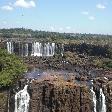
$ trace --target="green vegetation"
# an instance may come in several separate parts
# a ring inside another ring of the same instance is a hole
[[[23,73],[24,72],[26,71],[26,68],[22,61],[17,57],[13,54],[9,54],[5,51],[1,49],[0,50],[0,87],[5,86],[9,86],[15,82]]]
[[[87,65],[87,63],[89,67],[89,64],[94,66],[112,69],[112,35],[93,34],[89,34],[71,33],[61,33],[55,32],[37,31],[36,29],[36,31],[29,29],[19,28],[15,28],[13,29],[0,29],[0,37],[1,41],[3,39],[17,38],[25,40],[29,40],[30,41],[33,39],[41,42],[53,42],[57,43],[58,47],[57,55],[56,53],[54,57],[53,58],[53,62],[56,64],[54,64],[56,67],[60,65],[59,63],[59,59],[61,63],[62,61],[60,60],[64,60],[74,65]],[[61,56],[58,52],[62,50],[62,44],[64,48],[64,55],[62,58]],[[15,69],[16,72],[20,70],[16,69]],[[49,61],[51,64],[52,65],[51,61],[49,59]],[[5,75],[8,77],[9,74]],[[11,71],[13,71],[11,68],[10,73]],[[0,70],[1,72],[1,67]],[[0,66],[2,66],[1,64]],[[16,74],[18,74],[17,72]],[[13,66],[13,63],[12,64]],[[2,71],[3,73],[3,70]]]
[[[107,58],[97,59],[99,58],[95,59],[94,58],[93,63],[94,65],[100,67],[107,69],[112,69],[112,59]]]
[[[54,42],[58,43],[71,44],[69,43],[75,44],[73,43],[78,44],[83,42],[97,45],[111,45],[112,41],[112,35],[108,35],[96,34],[89,34],[73,33],[63,33],[53,32],[39,31],[35,30],[35,31],[30,29],[20,28],[14,28],[10,29],[0,29],[0,38],[21,38],[21,39],[25,38],[29,39],[27,38],[34,38],[39,40],[37,41],[43,41]]]

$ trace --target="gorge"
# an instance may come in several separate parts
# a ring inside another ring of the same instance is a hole
[[[5,106],[1,106],[4,104],[0,104],[0,112],[56,112],[112,112],[112,98],[111,100],[112,85],[111,87],[112,77],[111,79],[112,74],[111,70],[107,70],[97,67],[92,63],[93,57],[90,55],[92,52],[94,55],[94,46],[85,43],[81,43],[80,45],[53,43],[55,42],[42,42],[36,41],[28,42],[22,41],[24,42],[14,41],[7,41],[4,45],[9,54],[13,54],[17,55],[23,59],[24,63],[28,65],[28,70],[18,82],[12,87],[8,93],[9,95],[6,94],[7,97],[5,102],[6,102]],[[86,55],[88,46],[88,49],[92,49],[89,55]],[[101,54],[97,54],[105,57],[108,56],[101,52]],[[102,46],[101,49],[107,52]]]

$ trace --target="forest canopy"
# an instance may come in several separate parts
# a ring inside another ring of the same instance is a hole
[[[27,69],[26,67],[23,63],[22,60],[21,60],[13,54],[9,54],[5,51],[2,49],[0,49],[0,87],[9,86],[15,82],[17,78],[18,79]]]

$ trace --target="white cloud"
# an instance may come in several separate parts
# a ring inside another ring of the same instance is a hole
[[[89,15],[89,12],[87,11],[83,11],[82,14],[85,15]]]
[[[67,26],[66,29],[69,30],[72,28],[69,26]]]
[[[105,9],[107,7],[102,4],[98,4],[95,6],[99,9]]]
[[[32,0],[28,1],[24,0],[17,0],[14,4],[14,6],[25,8],[29,8],[34,7],[36,6],[35,2]]]
[[[95,20],[95,17],[93,16],[89,16],[89,20]]]
[[[13,9],[13,7],[9,5],[4,5],[6,6],[2,6],[1,9],[3,10],[12,11]]]

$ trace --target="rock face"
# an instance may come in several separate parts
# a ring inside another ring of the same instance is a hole
[[[0,92],[0,112],[7,112],[7,101],[8,97],[7,92]]]
[[[107,85],[106,84],[105,92],[106,96],[107,108],[107,112],[112,112],[112,81],[109,81]]]
[[[42,81],[33,81],[31,85],[30,94],[31,94],[30,107],[30,112],[92,112],[91,105],[91,100],[89,91],[87,87],[74,84],[74,83],[61,80],[60,81],[55,80],[51,81],[46,80]]]
[[[112,83],[111,79],[108,79],[105,77],[100,78],[102,77],[94,79],[94,89],[96,93],[97,100],[99,100],[100,94],[100,88],[102,88],[103,92],[104,93],[106,102],[105,101],[106,105],[106,112],[112,112]],[[110,75],[109,77],[111,77]]]

